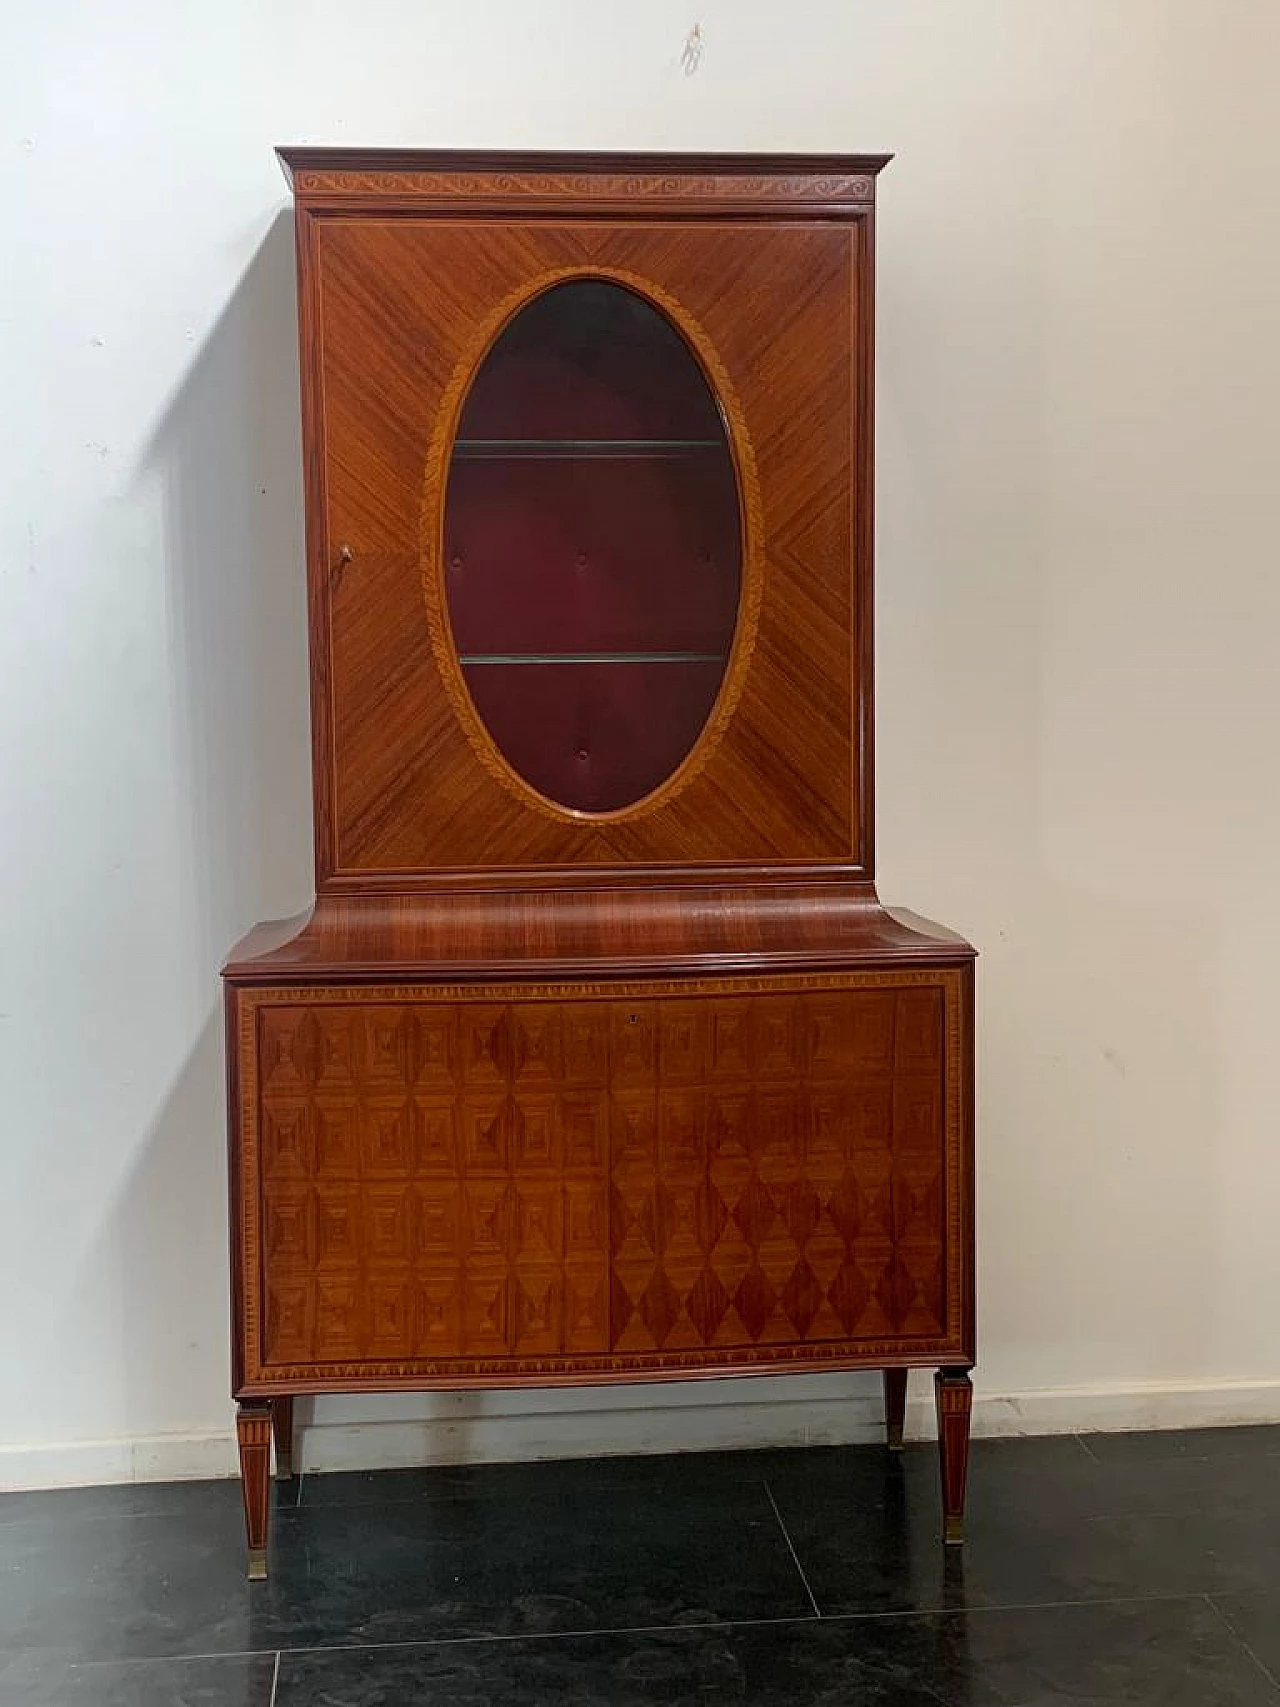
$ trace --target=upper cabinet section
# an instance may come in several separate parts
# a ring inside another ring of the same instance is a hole
[[[291,154],[297,188],[310,573],[318,882],[322,887],[479,881],[604,882],[838,868],[870,877],[870,205],[877,162],[601,162],[546,158],[447,165],[440,156],[315,158]]]

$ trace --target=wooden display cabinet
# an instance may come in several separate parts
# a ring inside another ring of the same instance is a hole
[[[883,1369],[890,1445],[900,1443],[908,1368],[937,1369],[945,1537],[961,1538],[973,1350],[973,949],[957,935],[879,903],[874,886],[872,772],[872,210],[880,157],[467,155],[284,149],[296,201],[311,662],[316,903],[306,918],[253,930],[226,964],[235,1392],[252,1576],[264,1574],[271,1436],[286,1474],[295,1395],[366,1390],[573,1384],[830,1369]]]

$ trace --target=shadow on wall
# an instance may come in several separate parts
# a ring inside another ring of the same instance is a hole
[[[177,679],[175,747],[186,761],[189,809],[184,860],[184,915],[196,924],[201,990],[236,938],[265,913],[304,905],[311,895],[308,700],[295,281],[291,215],[282,210],[274,220],[233,297],[153,435],[146,463],[163,484],[170,577],[170,647]]]
[[[185,940],[172,945],[192,983],[183,1007],[196,1017],[190,1050],[136,1160],[103,1241],[121,1266],[124,1409],[130,1438],[231,1428],[228,1394],[225,1127],[219,965],[236,939],[259,918],[299,910],[311,896],[308,698],[294,265],[291,216],[281,210],[149,443],[139,478],[159,482],[163,494],[176,778],[185,805],[179,890]]]

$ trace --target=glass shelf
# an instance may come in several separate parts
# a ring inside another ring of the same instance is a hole
[[[463,460],[515,459],[556,460],[564,459],[587,460],[630,458],[661,459],[683,457],[691,453],[724,451],[723,441],[712,439],[507,439],[457,439],[453,447],[454,457]]]
[[[717,652],[643,651],[623,652],[589,652],[522,654],[500,653],[465,653],[459,655],[461,665],[595,665],[725,663],[726,654]]]

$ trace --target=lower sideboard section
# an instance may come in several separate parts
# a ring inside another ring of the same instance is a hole
[[[596,984],[232,988],[231,1147],[237,1392],[428,1385],[508,1385],[972,1358],[971,988],[967,968],[936,968],[789,977]]]

